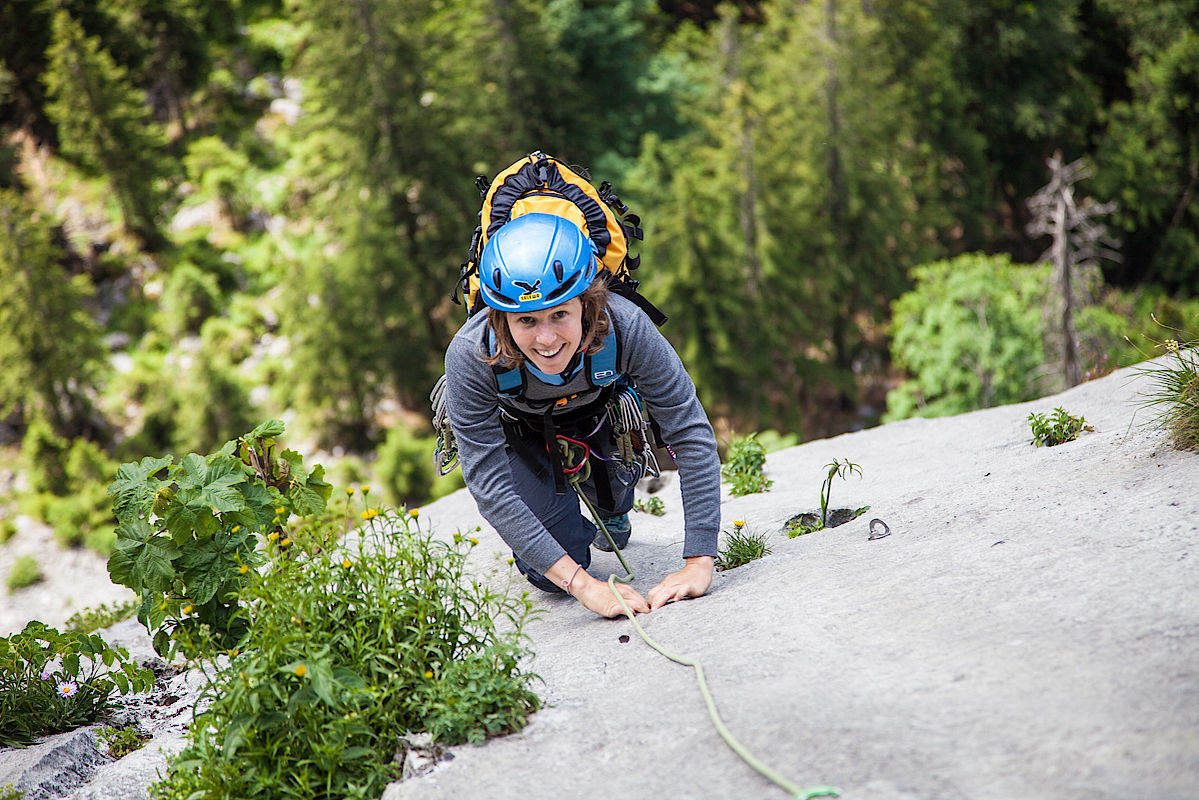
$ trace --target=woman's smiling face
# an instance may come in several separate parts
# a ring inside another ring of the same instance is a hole
[[[579,347],[582,339],[582,301],[577,297],[555,306],[538,311],[506,312],[508,324],[513,340],[528,360],[541,371],[551,374],[561,373],[567,366]]]

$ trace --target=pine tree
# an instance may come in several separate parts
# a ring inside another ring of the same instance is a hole
[[[0,189],[0,318],[3,322],[4,336],[0,337],[0,418],[17,412],[26,422],[37,416],[45,418],[59,435],[69,438],[96,433],[94,415],[90,400],[102,355],[98,329],[85,309],[92,290],[86,275],[69,277],[60,265],[64,253],[53,239],[50,221],[12,190]]]
[[[127,228],[153,250],[165,244],[158,224],[165,193],[159,183],[164,176],[163,153],[165,138],[159,126],[155,124],[143,93],[135,89],[127,79],[127,70],[116,64],[97,37],[88,37],[80,24],[63,9],[55,14],[49,64],[44,78],[51,101],[45,109],[57,128],[61,153],[90,174],[104,176],[111,184]]]

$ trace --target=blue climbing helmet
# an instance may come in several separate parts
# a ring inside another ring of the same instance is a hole
[[[597,248],[588,236],[572,221],[556,215],[535,212],[516,217],[504,225],[487,241],[479,262],[481,292],[485,303],[490,307],[505,311],[538,311],[555,306],[582,294],[595,278],[597,270]]]

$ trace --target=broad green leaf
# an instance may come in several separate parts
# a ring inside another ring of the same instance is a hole
[[[245,500],[235,485],[244,481],[244,475],[238,475],[226,474],[205,485],[202,489],[202,499],[212,510],[218,513],[236,511],[245,507]]]
[[[175,563],[175,569],[187,586],[188,597],[197,607],[210,601],[226,576],[226,568],[220,556],[220,551],[215,541],[210,539],[202,543],[196,543],[186,549]]]
[[[175,542],[182,544],[194,537],[201,528],[200,521],[201,516],[211,516],[211,511],[207,505],[196,499],[189,503],[180,502],[174,503],[167,510],[163,521]]]
[[[170,651],[170,639],[165,629],[157,631],[153,638],[153,648],[157,654],[163,657],[167,657]]]
[[[225,758],[232,759],[239,747],[246,742],[246,732],[253,724],[255,719],[253,714],[243,714],[234,718],[229,724],[224,737],[223,748]]]
[[[325,501],[317,492],[297,482],[289,490],[287,496],[295,512],[301,516],[307,516],[317,514],[323,511],[325,507]]]
[[[335,706],[335,698],[334,693],[337,683],[333,676],[331,666],[327,660],[314,660],[308,661],[308,673],[313,691],[329,706]]]
[[[283,421],[276,419],[272,419],[264,422],[259,425],[244,438],[252,439],[277,437],[283,434],[285,430],[285,425]]]
[[[138,463],[124,463],[118,469],[116,479],[108,488],[108,494],[113,496],[114,513],[120,518],[138,513],[147,514],[153,503],[154,495],[163,482],[152,476],[172,463],[170,456],[158,458],[145,457]]]
[[[303,466],[303,456],[294,450],[286,449],[279,454],[279,459],[288,463],[291,479],[299,481],[308,475]]]
[[[139,586],[158,592],[164,592],[168,590],[174,575],[174,569],[171,562],[180,556],[180,549],[167,537],[153,537],[146,542],[144,547],[136,555],[132,576]]]
[[[80,657],[78,653],[67,653],[62,660],[63,668],[66,673],[72,677],[77,677],[79,673],[79,663]]]
[[[202,456],[191,452],[181,461],[180,470],[177,476],[177,481],[181,490],[198,489],[206,483],[206,476],[207,466]]]
[[[122,672],[111,672],[110,676],[117,686],[122,694],[128,694],[130,689],[130,685],[127,677]]]

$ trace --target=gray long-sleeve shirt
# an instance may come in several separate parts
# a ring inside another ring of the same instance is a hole
[[[720,467],[713,430],[696,395],[694,385],[673,348],[639,308],[626,299],[613,295],[607,304],[620,339],[618,369],[631,378],[661,430],[664,441],[673,449],[679,468],[684,509],[684,557],[716,555],[720,510]],[[481,360],[487,314],[479,313],[470,318],[455,336],[445,354],[447,414],[457,440],[462,472],[481,513],[522,560],[543,574],[566,553],[521,498],[513,481],[505,448],[505,434],[501,425],[497,379],[490,365]]]

